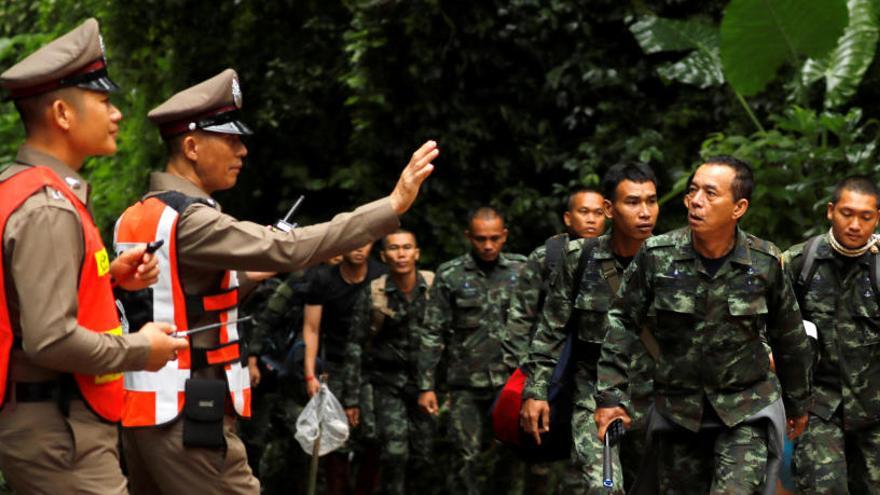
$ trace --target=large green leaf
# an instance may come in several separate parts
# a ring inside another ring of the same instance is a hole
[[[745,96],[753,95],[762,91],[769,81],[774,78],[779,68],[786,62],[799,66],[804,57],[820,58],[826,55],[834,48],[849,20],[845,0],[732,0],[725,11],[721,26],[721,58],[726,79],[736,91]]]
[[[648,54],[669,51],[679,51],[692,50],[687,56],[678,61],[661,65],[658,70],[661,76],[667,79],[695,85],[703,88],[724,84],[724,79],[719,52],[719,36],[718,29],[710,23],[699,19],[681,20],[666,19],[648,15],[630,26],[631,31],[643,50]]]
[[[826,88],[825,107],[830,108],[840,106],[852,97],[875,56],[878,39],[878,23],[875,0],[848,0],[849,24],[840,38],[835,49],[825,57],[807,60],[802,71],[802,81],[808,85],[824,79]]]

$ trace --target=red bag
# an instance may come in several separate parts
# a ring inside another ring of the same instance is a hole
[[[506,445],[521,445],[520,412],[522,401],[522,393],[528,376],[518,367],[505,384],[498,396],[491,412],[493,429],[497,439]]]

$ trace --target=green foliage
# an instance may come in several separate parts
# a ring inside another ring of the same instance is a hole
[[[742,224],[746,229],[768,237],[783,248],[825,230],[824,213],[834,184],[847,175],[860,174],[877,177],[880,171],[877,159],[877,140],[880,134],[877,120],[864,121],[861,110],[853,109],[846,113],[818,112],[794,106],[781,115],[773,116],[774,129],[749,135],[714,133],[702,144],[701,157],[723,154],[733,155],[748,161],[753,167],[757,186],[751,201],[751,207]]]
[[[803,65],[802,78],[805,86],[821,80],[825,82],[825,93],[824,104],[826,108],[839,107],[850,99],[855,93],[864,75],[874,58],[878,41],[878,20],[876,8],[876,0],[849,0],[847,4],[849,13],[849,23],[833,51],[825,56],[817,59],[810,59]]]
[[[727,80],[740,95],[748,96],[760,93],[776,75],[781,66],[786,63],[799,67],[803,57],[821,58],[833,49],[847,24],[847,10],[844,0],[732,0],[725,12],[721,27],[721,58]]]
[[[685,20],[664,19],[654,16],[646,16],[630,26],[630,30],[643,50],[649,54],[668,51],[692,51],[681,60],[664,64],[657,68],[658,73],[665,79],[695,85],[702,88],[721,85],[725,82],[720,56],[720,45],[718,29],[707,20],[697,18]]]

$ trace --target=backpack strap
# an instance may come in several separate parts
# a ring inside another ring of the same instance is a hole
[[[545,242],[545,260],[542,269],[542,299],[553,280],[556,273],[558,273],[561,267],[564,262],[566,249],[569,239],[568,234],[559,234],[548,238]]]
[[[584,242],[575,272],[570,297],[571,310],[568,321],[566,323],[566,333],[572,333],[575,329],[577,320],[574,316],[576,311],[574,306],[581,288],[583,277],[586,267],[592,256],[597,241],[589,239]]]
[[[389,312],[387,292],[385,291],[388,277],[387,273],[375,279],[370,282],[371,312],[370,335],[375,336],[381,328],[388,310]]]
[[[536,308],[539,313],[542,309],[545,302],[547,293],[560,269],[565,258],[565,253],[569,238],[567,234],[559,234],[548,238],[545,242],[545,257],[541,272],[541,287]],[[535,329],[537,322],[532,325],[531,333],[534,334]]]
[[[617,270],[614,260],[606,260],[602,262],[602,274],[615,294],[619,291],[620,285],[620,275]],[[647,325],[643,325],[639,336],[642,343],[648,353],[655,361],[659,358],[660,354],[659,344],[656,339],[650,331]]]
[[[804,262],[798,277],[797,284],[801,290],[801,294],[805,294],[815,273],[817,268],[815,262],[821,236],[817,235],[808,240],[804,248]],[[876,287],[873,279],[872,283]],[[874,271],[872,269],[872,278]],[[872,260],[877,257],[875,255]]]
[[[877,259],[880,258],[880,253],[873,253],[871,257],[870,264],[870,274],[869,274],[873,291],[876,297],[880,298],[880,260]]]
[[[620,278],[615,263],[614,259],[610,259],[601,261],[602,276],[608,283],[615,295],[618,291],[620,286]]]

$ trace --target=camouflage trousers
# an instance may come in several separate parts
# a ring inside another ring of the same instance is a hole
[[[447,482],[448,493],[459,495],[478,495],[487,493],[502,495],[513,494],[522,489],[525,463],[518,459],[511,450],[494,441],[489,412],[496,395],[495,389],[473,389],[464,388],[450,390],[450,435],[453,446],[451,468]]]
[[[309,457],[294,438],[295,430],[295,421],[302,409],[302,405],[293,403],[292,400],[280,400],[273,408],[273,416],[271,426],[271,436],[263,452],[260,464],[260,478],[264,494],[300,494],[305,492],[309,463]]]
[[[584,362],[578,361],[575,377],[575,395],[576,399],[572,419],[572,427],[574,456],[582,474],[581,487],[571,493],[595,495],[605,494],[623,495],[622,470],[619,456],[620,448],[614,448],[613,474],[615,482],[613,490],[608,490],[603,484],[603,465],[604,443],[599,440],[596,424],[594,419],[595,405],[594,395],[595,389],[595,381]],[[631,436],[629,431],[624,438]]]
[[[741,424],[721,431],[704,431],[696,433],[680,428],[662,435],[659,442],[658,463],[659,493],[666,495],[691,494],[746,495],[760,493],[764,482],[768,452],[767,430],[764,425]]]
[[[403,495],[407,493],[415,493],[424,494],[430,491],[430,469],[433,452],[433,443],[436,433],[436,419],[418,409],[416,390],[408,392],[400,388],[378,384],[373,384],[373,395],[377,434],[380,451],[381,469],[380,479],[381,493],[385,495]]]
[[[825,421],[820,417],[810,414],[807,429],[797,440],[793,457],[793,475],[798,488],[802,494],[830,494],[834,495],[853,494],[865,495],[880,494],[880,424],[856,431],[845,432],[841,426],[833,421]]]

